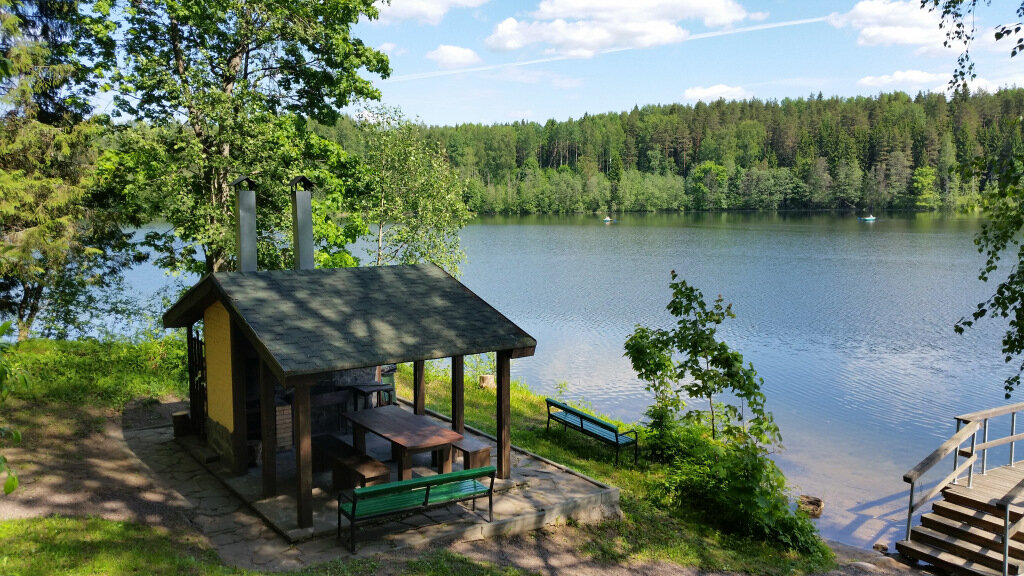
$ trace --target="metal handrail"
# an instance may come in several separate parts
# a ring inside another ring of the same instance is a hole
[[[904,481],[910,484],[906,534],[906,539],[910,541],[913,515],[940,492],[949,483],[957,484],[962,474],[966,469],[968,480],[967,487],[972,488],[974,470],[979,451],[981,455],[981,475],[987,474],[987,449],[1010,444],[1009,467],[1015,466],[1015,443],[1024,439],[1024,434],[1016,433],[1016,414],[1024,410],[1024,402],[970,413],[955,417],[957,432],[903,476]],[[1003,551],[1003,575],[1007,576],[1009,563],[1009,542],[1024,525],[1024,515],[1011,525],[1011,504],[1017,496],[1024,494],[1024,480],[996,504],[1002,513],[1004,528],[1002,537]],[[916,484],[921,476],[950,454],[953,454],[953,472],[938,483],[925,495],[916,502],[914,498]],[[1011,416],[1010,434],[1006,436],[989,440],[989,419],[1008,414]],[[970,449],[964,449],[962,445],[970,439]],[[978,443],[977,438],[979,429],[982,433],[982,441]],[[962,455],[966,458],[962,464],[958,461]]]

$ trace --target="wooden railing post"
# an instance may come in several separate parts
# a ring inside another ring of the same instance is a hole
[[[989,420],[987,417],[983,422],[983,444],[987,446],[982,450],[982,475],[987,475],[987,454],[988,432],[988,428]]]
[[[1011,441],[1010,445],[1009,460],[1009,466],[1014,468],[1015,458],[1015,441]],[[1010,433],[1011,437],[1016,436],[1016,412],[1011,413],[1011,431]]]
[[[1003,576],[1008,576],[1009,543],[1010,539],[1010,508],[1008,504],[1004,510],[1004,523],[1003,546]]]
[[[953,465],[953,469],[957,470],[959,466],[959,450],[954,451]],[[956,420],[956,433],[959,433],[963,422],[958,418]],[[958,484],[958,478],[954,478],[953,484]]]
[[[973,462],[972,462],[968,470],[968,488],[972,488],[973,484],[973,478],[974,470],[975,466]],[[975,432],[971,436],[971,455],[976,457],[975,450],[977,438],[977,430],[975,427]]]
[[[909,497],[908,514],[906,528],[906,540],[910,542],[911,536],[912,523],[914,511],[914,502],[915,482],[910,483]]]

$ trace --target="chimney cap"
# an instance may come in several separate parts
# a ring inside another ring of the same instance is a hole
[[[310,190],[313,186],[313,182],[304,175],[300,175],[295,177],[289,182],[289,186],[294,190],[297,186],[301,184],[304,190]]]
[[[228,185],[232,187],[235,187],[243,183],[247,183],[250,189],[255,187],[256,182],[246,175],[244,175],[237,178]]]

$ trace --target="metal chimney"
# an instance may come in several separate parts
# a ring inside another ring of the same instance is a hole
[[[312,218],[311,199],[312,182],[304,176],[297,176],[290,181],[293,231],[293,241],[295,269],[300,270],[315,269],[314,257],[313,226]]]
[[[237,225],[236,232],[237,252],[237,269],[242,272],[257,272],[257,245],[255,183],[245,175],[233,181],[230,185],[236,189],[235,213]]]

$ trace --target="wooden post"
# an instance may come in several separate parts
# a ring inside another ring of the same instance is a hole
[[[297,490],[296,496],[297,508],[297,522],[300,529],[313,526],[312,501],[312,480],[310,387],[314,380],[307,377],[294,379],[293,409],[296,435],[295,441],[296,453]]]
[[[246,371],[247,359],[246,348],[250,345],[240,329],[232,321],[230,331],[231,346],[232,386],[232,412],[233,428],[231,433],[232,457],[231,469],[233,474],[244,474],[248,468],[249,457],[247,441],[246,388],[247,375]]]
[[[265,363],[261,360],[259,366],[260,406],[261,423],[262,465],[262,490],[263,498],[268,498],[277,495],[277,444],[277,429],[275,395],[275,382]]]
[[[452,381],[451,399],[452,399],[451,413],[452,429],[460,434],[464,434],[464,409],[465,405],[464,394],[464,372],[465,374],[464,355],[452,356],[452,365],[451,369]]]
[[[413,363],[414,374],[413,387],[414,413],[418,415],[425,415],[425,361],[420,360]]]
[[[511,350],[497,351],[496,381],[496,400],[497,408],[496,412],[497,434],[497,477],[505,479],[509,478],[511,469],[510,456],[510,387],[510,372]]]

